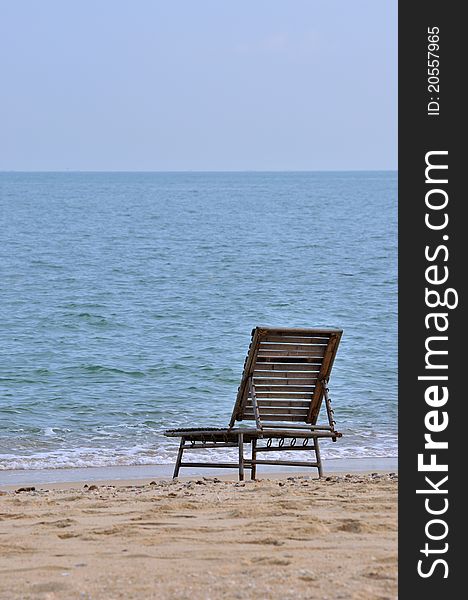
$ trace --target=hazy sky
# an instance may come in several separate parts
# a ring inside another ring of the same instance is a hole
[[[268,170],[395,169],[397,162],[397,0],[0,0],[0,170]]]

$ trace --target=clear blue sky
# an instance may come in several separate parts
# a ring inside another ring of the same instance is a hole
[[[391,0],[0,0],[0,170],[274,170],[395,169],[397,164],[397,1]]]

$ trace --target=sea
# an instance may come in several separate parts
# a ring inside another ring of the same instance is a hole
[[[175,460],[177,440],[163,436],[165,428],[227,425],[232,410],[252,329],[258,325],[289,327],[338,327],[344,330],[330,381],[330,392],[341,437],[336,443],[326,440],[321,446],[323,458],[397,457],[397,172],[131,172],[0,173],[0,471],[143,465],[168,465]]]

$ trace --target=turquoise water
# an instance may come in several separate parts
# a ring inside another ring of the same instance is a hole
[[[345,330],[331,379],[331,391],[342,440],[322,445],[324,457],[396,457],[397,376],[396,172],[321,173],[0,173],[1,268],[0,470],[168,463],[174,459],[176,441],[161,436],[165,427],[227,424],[230,415],[252,329],[256,324],[287,326],[338,326]]]

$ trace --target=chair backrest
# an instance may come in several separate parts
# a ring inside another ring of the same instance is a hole
[[[326,384],[329,378],[342,332],[341,329],[256,327],[252,332],[252,337],[230,424],[231,428],[235,421],[259,419],[264,427],[273,422],[277,427],[279,422],[315,425],[320,411]]]

